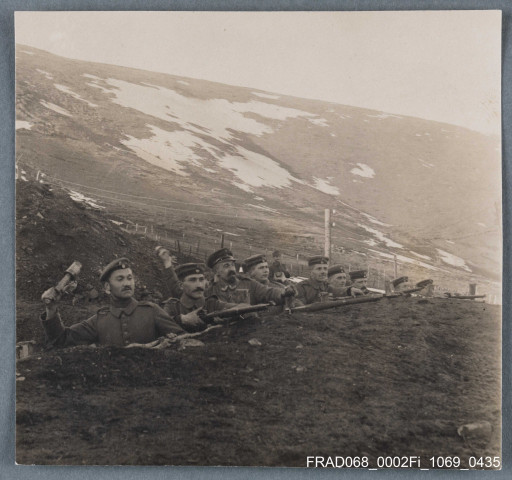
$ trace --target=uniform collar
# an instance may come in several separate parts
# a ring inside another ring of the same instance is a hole
[[[125,312],[125,315],[131,315],[139,303],[132,297],[131,297],[129,302],[126,303],[113,300],[111,301],[110,310],[111,313],[118,318],[120,318],[121,314]]]
[[[184,306],[185,308],[190,309],[196,309],[204,307],[205,303],[205,298],[203,297],[199,299],[193,299],[188,296],[184,294],[182,294],[180,298],[180,304]]]

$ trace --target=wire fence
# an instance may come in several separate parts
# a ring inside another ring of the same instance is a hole
[[[307,233],[292,231],[283,231],[275,232],[270,229],[260,237],[238,234],[214,227],[206,234],[194,234],[190,222],[180,230],[149,222],[140,223],[129,221],[110,220],[127,233],[144,236],[153,240],[168,248],[171,252],[200,261],[206,262],[208,255],[218,248],[227,247],[233,250],[240,260],[254,254],[264,254],[270,261],[272,253],[265,238],[272,237],[276,239],[274,248],[278,248],[282,253],[284,265],[291,275],[303,277],[308,275],[307,258],[323,251],[324,245],[323,225],[310,225],[311,230],[316,229],[318,233]],[[50,176],[38,170],[33,176],[16,164],[16,179],[27,180],[34,177],[36,181],[61,187],[72,195],[77,193],[81,196],[73,199],[86,203],[92,208],[104,210],[105,206],[97,203],[98,198],[104,204],[124,211],[127,203],[143,210],[158,211],[172,224],[174,213],[186,213],[193,224],[195,215],[230,218],[235,220],[255,218],[244,207],[229,206],[218,212],[219,206],[209,203],[191,203],[123,193],[68,181]],[[340,241],[339,236],[332,244],[331,264],[342,264],[347,272],[366,269],[368,276],[368,287],[383,290],[388,282],[400,275],[415,275],[424,280],[426,272],[421,266],[421,261],[402,262],[391,253],[375,247],[366,252],[359,251],[354,248],[344,248],[337,245]],[[351,228],[338,226],[337,231],[343,233],[342,242],[357,244],[369,237]],[[453,290],[453,285],[447,286],[436,285],[435,290],[438,295]],[[496,303],[502,303],[498,292],[487,301]],[[440,266],[441,262],[438,258],[433,260],[435,269],[443,271]],[[197,207],[206,208],[217,211],[197,210]],[[187,206],[195,208],[178,208],[173,205]],[[370,251],[384,256],[373,256]],[[226,208],[232,209],[232,213],[226,213]],[[358,210],[346,204],[340,202],[350,208]],[[462,294],[469,293],[463,290]]]

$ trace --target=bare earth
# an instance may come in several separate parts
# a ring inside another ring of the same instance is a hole
[[[45,351],[17,362],[17,463],[26,464],[236,465],[305,466],[307,455],[368,456],[371,467],[375,467],[379,455],[420,455],[422,468],[430,468],[428,460],[432,455],[459,456],[466,469],[469,457],[500,455],[501,409],[501,329],[499,307],[471,301],[435,299],[423,300],[414,297],[393,299],[326,312],[284,315],[239,323],[206,333],[200,338],[205,346],[186,347],[178,345],[162,350],[81,347]],[[456,431],[461,424],[489,421],[493,429],[491,437],[461,438]],[[27,328],[21,319],[35,316],[39,304],[18,302],[18,327]],[[248,340],[259,339],[260,347],[249,344]]]

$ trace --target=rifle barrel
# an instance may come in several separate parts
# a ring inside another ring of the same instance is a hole
[[[319,311],[327,309],[334,308],[340,306],[363,303],[366,303],[378,301],[385,297],[381,296],[366,296],[368,297],[349,298],[342,300],[338,300],[323,302],[314,303],[300,307],[296,307],[291,309],[292,313],[295,312],[308,312]]]
[[[258,304],[256,305],[252,305],[244,307],[235,307],[220,311],[209,313],[206,315],[206,319],[211,319],[215,317],[223,318],[227,318],[234,317],[242,315],[249,313],[261,311],[266,310],[271,304]]]

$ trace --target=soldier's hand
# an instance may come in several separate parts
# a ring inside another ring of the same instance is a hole
[[[354,297],[364,295],[364,292],[360,289],[353,287],[351,289],[351,296]]]
[[[297,293],[297,292],[294,286],[290,285],[286,287],[282,294],[283,299],[284,298],[288,297],[292,297],[296,295]]]
[[[53,287],[51,287],[42,294],[41,299],[45,304],[47,306],[54,304],[59,301],[61,297],[61,293],[60,293]]]
[[[166,248],[161,248],[158,253],[158,257],[162,260],[163,263],[165,268],[168,268],[178,263],[177,261],[177,257],[174,257],[176,256],[170,254],[169,250],[165,249]]]
[[[187,314],[181,314],[181,323],[185,326],[198,328],[196,327],[202,327],[205,325],[198,314],[202,309],[203,308],[199,308]]]

